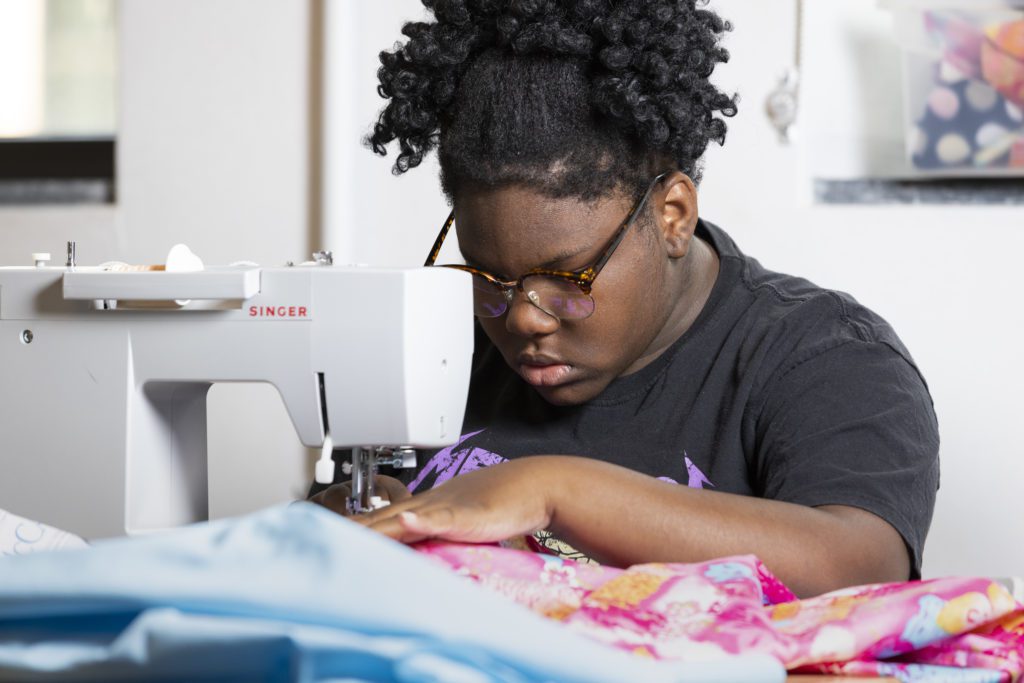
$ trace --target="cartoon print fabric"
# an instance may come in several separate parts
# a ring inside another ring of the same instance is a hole
[[[741,556],[694,564],[645,564],[624,570],[501,547],[428,542],[416,548],[463,575],[571,629],[613,647],[658,660],[704,661],[727,654],[757,652],[774,656],[791,671],[866,676],[892,676],[904,681],[968,681],[976,683],[1016,683],[1024,673],[1024,608],[1000,584],[982,578],[947,578],[846,589],[800,601],[753,556]]]

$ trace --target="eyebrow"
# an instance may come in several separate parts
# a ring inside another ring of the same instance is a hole
[[[541,264],[538,268],[545,269],[554,269],[558,265],[576,258],[592,249],[592,247],[584,247],[584,248],[573,250],[567,250],[560,253],[553,258]]]

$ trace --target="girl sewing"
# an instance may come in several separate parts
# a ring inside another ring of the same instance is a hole
[[[368,141],[380,155],[397,139],[396,173],[408,172],[436,148],[443,188],[452,206],[426,264],[458,267],[472,274],[478,325],[472,383],[461,442],[428,458],[408,484],[379,478],[392,504],[358,521],[405,543],[427,538],[488,543],[526,535],[546,551],[618,565],[699,561],[735,554],[754,554],[801,596],[846,586],[918,577],[938,480],[938,428],[927,388],[907,350],[884,321],[849,296],[762,268],[699,209],[700,160],[710,141],[722,143],[737,101],[709,82],[715,66],[729,58],[719,41],[729,25],[693,0],[424,0],[436,20],[405,25],[406,43],[381,55],[380,92],[388,101]],[[456,232],[464,264],[435,262],[449,233]],[[316,493],[313,500],[342,511],[347,488],[342,484]],[[763,230],[785,230],[766,214]]]

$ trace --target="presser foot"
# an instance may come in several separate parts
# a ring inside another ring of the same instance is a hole
[[[349,515],[365,515],[375,510],[384,508],[390,506],[390,501],[383,500],[380,496],[373,496],[369,502],[369,505],[364,507],[351,499],[347,501],[347,508]]]
[[[351,492],[347,504],[349,515],[366,514],[390,505],[390,502],[375,494],[375,479],[379,465],[387,465],[396,469],[416,468],[417,461],[415,449],[407,447],[373,447],[367,448],[357,447],[352,449],[351,461],[343,467],[351,476]]]

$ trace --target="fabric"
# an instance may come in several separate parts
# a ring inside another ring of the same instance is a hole
[[[807,600],[797,600],[754,556],[724,558],[704,563],[636,565],[625,570],[590,565],[504,548],[431,542],[417,548],[466,577],[580,633],[616,648],[658,660],[699,661],[733,653],[762,653],[778,659],[794,672],[895,677],[903,681],[967,681],[994,683],[1019,681],[1024,673],[1024,608],[1000,584],[984,578],[950,578],[849,588]]]
[[[42,551],[66,548],[82,548],[88,545],[84,540],[77,536],[41,523],[15,515],[0,508],[0,557],[5,556],[25,555]]]
[[[691,564],[651,564],[615,569],[502,547],[430,542],[409,549],[315,506],[300,504],[142,538],[100,542],[96,547],[0,558],[0,680],[410,681],[464,683],[546,681],[665,681],[717,683],[781,683],[786,671],[893,677],[909,683],[942,682],[1015,683],[1024,675],[1024,608],[1001,585],[985,578],[951,578],[851,588],[800,601],[753,556],[738,556]]]
[[[152,536],[98,542],[94,547],[0,558],[0,680],[350,681],[476,683],[546,681],[607,681],[781,683],[786,673],[775,659],[757,655],[678,665],[631,656],[541,618],[504,597],[476,586],[422,555],[318,507],[300,504],[275,508],[238,519],[202,524]]]
[[[888,324],[845,294],[819,288],[806,280],[771,272],[746,255],[717,227],[701,220],[696,234],[714,247],[721,260],[720,273],[705,308],[690,329],[655,361],[636,373],[614,381],[599,397],[582,406],[552,407],[512,371],[479,328],[467,414],[460,443],[435,453],[420,454],[423,466],[410,483],[412,491],[426,490],[462,473],[526,455],[551,454],[587,456],[687,486],[762,497],[812,506],[838,504],[863,508],[883,518],[899,531],[911,551],[914,576],[919,575],[923,545],[932,515],[939,474],[937,424],[927,387],[907,351]],[[541,533],[539,543],[562,556],[585,559],[561,541]]]
[[[995,15],[982,11],[971,13],[958,10],[934,10],[923,12],[922,19],[933,44],[942,56],[928,62],[926,71],[930,86],[924,101],[910,114],[916,118],[909,145],[910,158],[915,167],[930,170],[955,169],[1024,169],[1024,20],[988,23]]]

